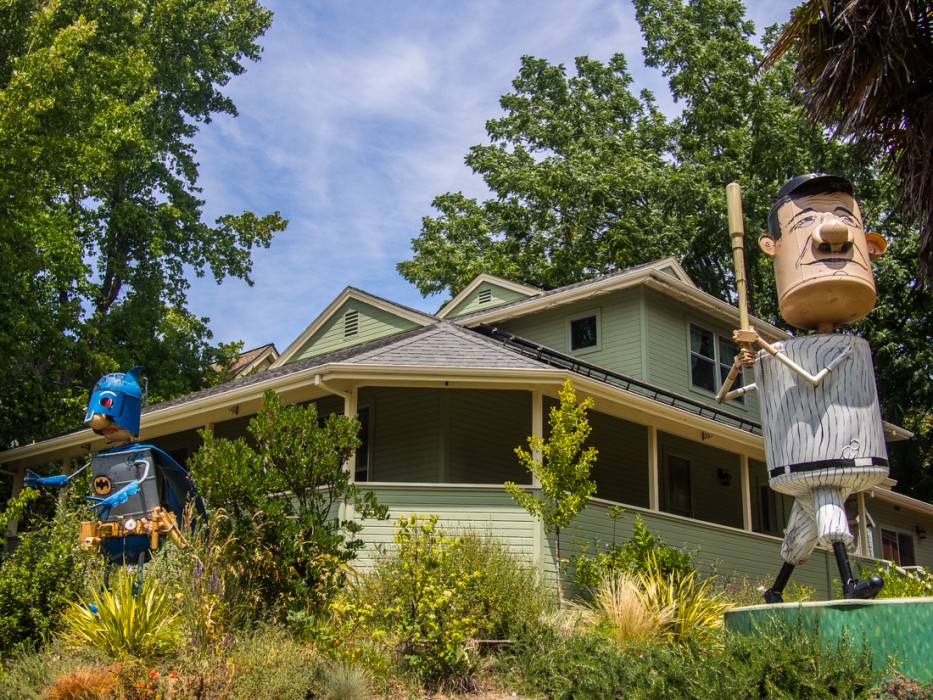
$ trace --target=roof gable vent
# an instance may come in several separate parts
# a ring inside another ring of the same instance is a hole
[[[479,290],[478,295],[478,304],[485,304],[489,303],[492,299],[492,291],[489,287]]]
[[[348,310],[344,317],[344,337],[348,337],[357,335],[359,328],[359,312],[356,310]]]

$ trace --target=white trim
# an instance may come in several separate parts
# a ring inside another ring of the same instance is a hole
[[[279,367],[287,363],[344,304],[351,300],[359,301],[423,327],[435,323],[437,318],[429,314],[407,308],[352,287],[346,287],[341,294],[324,309],[315,319],[279,356],[271,366],[272,368]]]
[[[574,314],[565,318],[566,347],[569,353],[575,355],[581,355],[600,351],[602,348],[602,339],[603,333],[601,325],[601,309],[598,307]],[[574,349],[572,343],[572,326],[573,322],[590,318],[595,317],[596,325],[596,341],[595,345]]]
[[[445,318],[468,298],[481,284],[486,283],[511,291],[529,296],[536,296],[542,293],[541,289],[518,283],[486,273],[482,273],[475,278],[460,292],[451,300],[442,306],[435,316]]]

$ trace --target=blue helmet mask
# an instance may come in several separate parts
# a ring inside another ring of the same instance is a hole
[[[138,378],[142,366],[137,366],[126,372],[109,374],[101,378],[93,388],[84,422],[88,423],[94,414],[101,414],[110,417],[116,426],[129,432],[136,437],[139,433],[142,402],[142,393]]]

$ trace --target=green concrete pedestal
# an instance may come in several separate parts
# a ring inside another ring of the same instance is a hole
[[[933,598],[896,598],[879,600],[854,600],[750,606],[733,609],[725,613],[726,628],[745,634],[757,634],[759,629],[766,629],[775,623],[792,626],[800,622],[807,629],[819,629],[821,637],[829,643],[835,643],[844,633],[856,645],[861,646],[863,642],[872,650],[875,667],[884,667],[892,655],[899,661],[898,670],[906,676],[925,681],[933,679]]]

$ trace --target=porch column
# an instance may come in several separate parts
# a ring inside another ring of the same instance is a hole
[[[743,530],[752,531],[752,521],[751,498],[750,486],[749,463],[748,456],[743,453],[740,457],[740,484],[742,491]]]
[[[868,557],[873,556],[873,553],[868,551],[867,525],[867,514],[865,504],[865,491],[857,493],[858,526],[859,528],[858,549],[858,553],[863,556]]]
[[[358,411],[358,387],[351,387],[344,395],[344,415],[347,417],[356,418]],[[356,452],[355,450],[342,467],[350,472],[350,482],[355,482],[356,460]]]
[[[544,434],[544,427],[543,395],[540,389],[534,389],[532,393],[533,406],[532,407],[532,435],[543,438]],[[540,488],[541,484],[537,477],[533,477],[532,488]],[[533,458],[537,461],[541,460],[542,456],[539,450],[533,451]]]
[[[648,465],[649,509],[656,512],[660,511],[659,484],[659,458],[657,432],[657,428],[653,426],[648,426]]]

